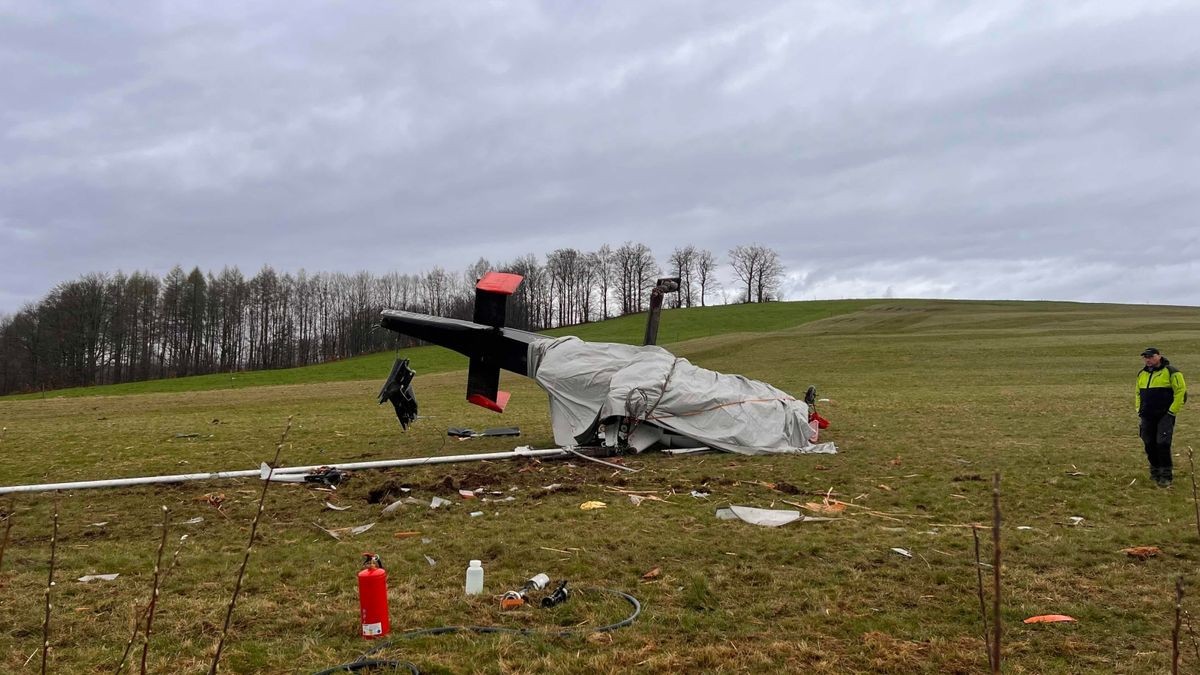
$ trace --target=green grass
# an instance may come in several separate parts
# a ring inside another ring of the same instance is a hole
[[[446,635],[399,644],[387,654],[414,661],[426,672],[892,672],[981,672],[985,669],[968,524],[990,520],[990,474],[1003,472],[1005,671],[1026,673],[1169,672],[1174,577],[1195,578],[1200,555],[1186,454],[1193,426],[1188,408],[1178,422],[1176,488],[1162,491],[1147,485],[1131,392],[1141,347],[1155,343],[1188,375],[1200,372],[1200,309],[1061,303],[888,301],[845,305],[799,303],[667,312],[660,335],[679,354],[702,366],[762,379],[795,393],[814,382],[832,402],[823,406],[839,456],[749,457],[722,454],[674,458],[649,453],[623,460],[643,471],[625,475],[584,461],[496,462],[359,473],[334,496],[293,485],[273,485],[222,665],[229,672],[308,672],[351,659],[369,645],[356,637],[355,574],[359,552],[373,549],[389,568],[394,629],[454,624],[549,628],[606,624],[625,616],[621,602],[582,592],[557,610],[500,614],[492,597],[540,570],[578,586],[627,589],[646,603],[638,623],[614,633],[577,637]],[[505,377],[514,399],[502,417],[463,402],[463,374],[438,365],[438,349],[409,350],[424,417],[405,434],[372,398],[392,356],[354,376],[282,386],[0,401],[0,484],[246,468],[270,457],[287,415],[296,415],[282,461],[301,464],[512,449],[515,443],[552,446],[545,395],[525,378]],[[51,642],[54,672],[111,672],[129,634],[133,609],[149,592],[161,503],[172,508],[171,539],[189,533],[178,567],[164,585],[149,658],[152,673],[204,671],[242,556],[260,484],[245,480],[63,494]],[[51,496],[18,495],[0,583],[0,671],[34,672],[41,635],[42,596],[48,564]],[[819,499],[828,489],[854,504],[839,521],[767,529],[715,519],[714,510],[729,503],[778,508]],[[370,497],[404,485],[424,502],[434,495],[457,500],[448,510],[409,505],[382,519]],[[445,427],[520,424],[523,439],[446,440]],[[593,338],[637,342],[641,321],[634,317],[570,331]],[[463,570],[471,557],[485,561],[487,598],[462,597]],[[516,496],[513,502],[461,501],[456,489],[484,487]],[[316,530],[378,520],[373,530],[341,543]],[[1021,619],[1043,613],[1070,613],[1077,624],[1026,626]],[[1159,545],[1164,554],[1141,563],[1118,552],[1132,545]],[[634,506],[616,490],[646,490],[666,500]],[[78,583],[82,574],[120,572],[114,583]],[[1200,666],[1186,638],[1183,673]],[[208,493],[224,493],[222,513],[202,499]],[[580,502],[605,500],[604,510],[580,511]],[[352,508],[341,513],[323,508],[327,498]],[[893,554],[891,546],[912,550],[912,560]],[[662,575],[646,582],[641,575],[656,566]],[[1200,608],[1189,587],[1188,610]]]

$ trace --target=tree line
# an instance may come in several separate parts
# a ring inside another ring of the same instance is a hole
[[[483,257],[459,274],[437,267],[422,273],[279,273],[267,265],[250,279],[234,266],[215,273],[176,266],[161,278],[146,272],[92,273],[58,285],[42,299],[0,319],[0,394],[214,373],[303,366],[409,345],[412,341],[376,327],[382,309],[398,309],[469,320],[473,314],[474,282],[491,269],[523,275],[524,281],[509,302],[508,325],[530,331],[576,324],[644,311],[658,277],[680,277],[680,292],[669,296],[670,307],[704,306],[721,292],[718,258],[711,252],[690,245],[674,249],[661,267],[646,244],[628,242],[614,249],[607,244],[590,253],[570,248],[554,250],[542,259],[532,253],[495,266]],[[727,252],[737,300],[744,302],[773,301],[785,271],[775,250],[757,244],[737,247]]]

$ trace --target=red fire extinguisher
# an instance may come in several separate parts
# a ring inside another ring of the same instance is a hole
[[[363,567],[358,573],[358,586],[360,603],[361,633],[363,638],[374,639],[386,636],[390,631],[387,594],[387,574],[378,555],[369,552],[363,554]]]

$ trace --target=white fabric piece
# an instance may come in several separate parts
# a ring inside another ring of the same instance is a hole
[[[751,507],[731,505],[728,509],[720,509],[715,513],[720,520],[738,519],[751,524],[769,527],[778,527],[804,518],[799,511],[762,509]]]
[[[836,453],[833,443],[813,444],[807,404],[766,383],[703,369],[659,347],[587,342],[574,337],[539,340],[530,345],[530,376],[549,393],[552,426],[556,443],[566,446],[589,441],[602,421],[632,416],[641,425],[651,425],[694,440],[709,447],[744,454],[791,453]],[[659,435],[635,430],[629,444],[635,447]]]

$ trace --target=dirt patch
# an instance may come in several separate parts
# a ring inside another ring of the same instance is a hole
[[[392,479],[388,479],[370,489],[368,493],[367,500],[368,504],[377,504],[386,501],[392,501],[406,493],[403,488],[411,488],[411,484]]]
[[[803,493],[803,490],[789,483],[781,481],[775,482],[775,489],[780,492],[790,495],[797,495]]]

